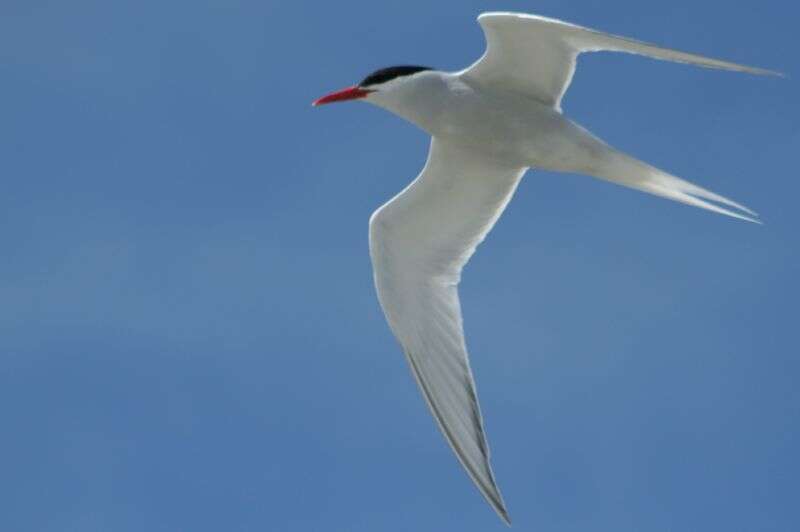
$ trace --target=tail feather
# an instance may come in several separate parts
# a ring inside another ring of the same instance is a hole
[[[666,188],[653,185],[648,185],[640,188],[640,190],[689,205],[705,209],[714,212],[750,222],[758,224],[763,224],[754,212],[744,207],[740,207],[740,210],[753,215],[745,214],[721,207],[703,199],[700,199],[699,195],[692,195],[680,190]],[[725,201],[715,200],[721,203],[738,205],[724,197]]]
[[[668,199],[746,221],[761,224],[756,212],[737,202],[667,173],[617,151],[610,162],[597,177],[625,186]],[[720,205],[724,205],[731,208],[726,208]]]

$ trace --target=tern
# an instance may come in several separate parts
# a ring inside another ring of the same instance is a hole
[[[418,385],[444,437],[483,496],[508,525],[511,521],[490,465],[488,446],[464,337],[458,288],[463,268],[507,206],[524,173],[530,168],[585,174],[710,211],[757,223],[757,214],[741,204],[658,169],[617,150],[562,114],[561,101],[573,77],[579,53],[602,51],[626,52],[663,60],[762,75],[779,73],[673,50],[536,15],[492,11],[478,17],[488,45],[483,56],[465,70],[449,73],[422,66],[395,66],[375,71],[358,84],[317,99],[313,106],[355,99],[372,103],[416,125],[432,136],[428,158],[423,170],[409,186],[373,213],[369,222],[369,247],[378,298],[392,333],[397,337]]]

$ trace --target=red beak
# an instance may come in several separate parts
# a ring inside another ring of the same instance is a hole
[[[331,93],[316,100],[311,105],[316,106],[334,102],[341,101],[363,98],[373,91],[361,88],[357,86],[353,86]]]

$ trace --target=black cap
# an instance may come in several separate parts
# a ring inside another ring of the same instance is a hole
[[[411,75],[423,71],[432,70],[430,67],[405,65],[394,66],[381,69],[372,73],[362,80],[359,84],[360,87],[384,83],[391,80],[399,77]]]

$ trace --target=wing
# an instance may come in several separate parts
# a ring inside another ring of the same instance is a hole
[[[512,167],[450,142],[433,138],[426,166],[417,178],[403,191],[375,212],[370,219],[370,251],[378,297],[390,327],[400,343],[423,395],[442,432],[462,464],[485,498],[507,523],[508,516],[489,463],[489,453],[465,343],[457,288],[462,268],[497,220],[512,196],[525,169]]]
[[[562,98],[569,85],[575,70],[577,54],[584,52],[605,51],[626,52],[663,60],[692,64],[705,67],[745,72],[753,74],[781,75],[774,72],[669,49],[622,37],[612,35],[553,19],[534,15],[510,13],[484,13],[477,18],[486,36],[487,46],[485,54],[474,64],[464,71],[462,75],[480,85],[492,86],[531,96],[558,109]]]

